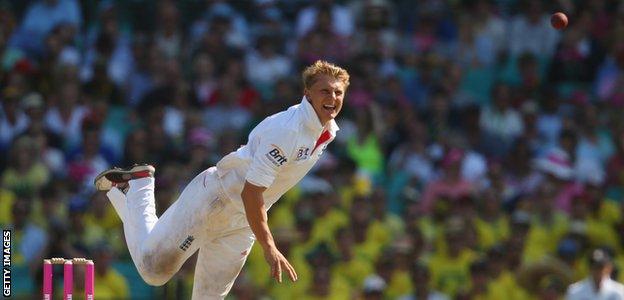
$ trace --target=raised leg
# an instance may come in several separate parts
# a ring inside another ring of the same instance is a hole
[[[208,223],[212,215],[223,209],[223,197],[214,169],[209,169],[196,176],[185,188],[177,200],[163,214],[159,219],[156,215],[154,193],[154,177],[142,178],[129,181],[129,187],[126,197],[127,213],[124,228],[129,251],[138,270],[144,280],[150,285],[161,285],[165,283],[179,270],[182,265],[198,248],[210,234],[210,229]]]

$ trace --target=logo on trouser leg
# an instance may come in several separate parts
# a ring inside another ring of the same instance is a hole
[[[179,247],[181,250],[186,251],[191,245],[194,240],[194,237],[191,235],[189,235],[185,240]]]

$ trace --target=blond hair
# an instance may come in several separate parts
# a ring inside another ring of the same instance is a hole
[[[317,60],[316,62],[309,66],[303,71],[302,76],[303,84],[305,89],[310,88],[316,81],[319,75],[328,75],[333,77],[343,82],[346,88],[349,84],[349,80],[350,76],[346,70],[333,64],[326,61],[321,60]]]

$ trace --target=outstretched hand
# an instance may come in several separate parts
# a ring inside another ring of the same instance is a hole
[[[282,281],[282,271],[286,271],[293,282],[297,280],[298,277],[293,267],[278,249],[274,247],[264,250],[264,255],[267,262],[271,268],[271,277],[276,279],[280,284]]]

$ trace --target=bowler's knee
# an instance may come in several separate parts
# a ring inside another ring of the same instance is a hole
[[[151,286],[155,286],[156,287],[161,286],[168,282],[168,280],[171,278],[166,276],[162,276],[158,274],[151,273],[147,271],[143,271],[139,270],[139,273],[144,282]]]
[[[161,286],[168,282],[177,271],[176,265],[176,260],[161,254],[151,253],[147,253],[142,255],[138,270],[140,275],[147,284],[154,286]]]

